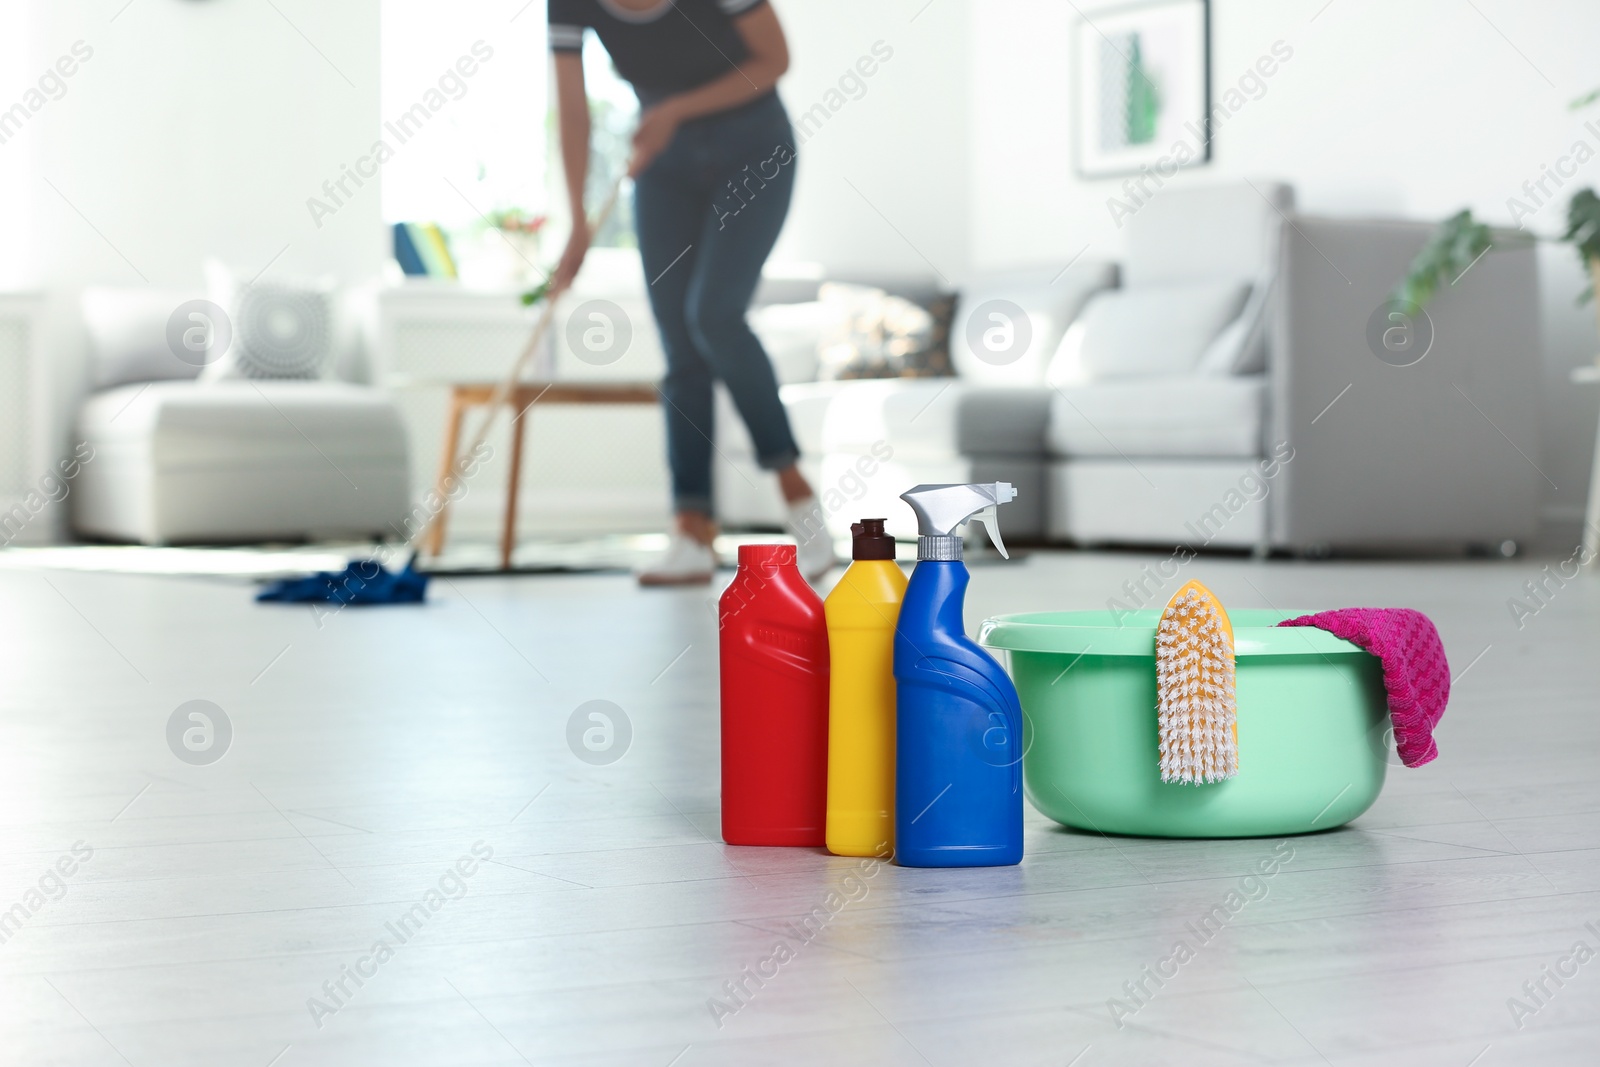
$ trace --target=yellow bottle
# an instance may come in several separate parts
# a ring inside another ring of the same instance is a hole
[[[824,603],[830,650],[830,682],[826,841],[829,851],[839,855],[887,858],[893,851],[894,830],[896,693],[893,666],[894,632],[908,578],[894,561],[894,539],[884,531],[884,519],[866,519],[853,525],[852,562]]]

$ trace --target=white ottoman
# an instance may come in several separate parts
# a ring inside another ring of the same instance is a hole
[[[407,509],[408,445],[397,407],[386,393],[376,388],[331,381],[165,381],[122,386],[91,395],[80,410],[77,433],[94,450],[72,487],[73,526],[81,534],[95,538],[151,544],[248,542],[398,535]]]

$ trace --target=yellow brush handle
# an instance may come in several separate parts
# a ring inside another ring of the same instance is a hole
[[[506,404],[521,377],[524,368],[538,348],[553,321],[557,300],[561,294],[553,289],[547,295],[544,308],[524,346],[503,380],[496,387],[487,404],[487,413],[478,430],[468,445],[451,457],[450,469],[456,469],[462,457],[476,452],[486,439],[501,406]],[[625,174],[617,177],[598,211],[589,222],[591,234],[599,232],[613,211],[619,196]],[[416,547],[438,519],[436,515],[416,532],[407,544],[411,547]]]

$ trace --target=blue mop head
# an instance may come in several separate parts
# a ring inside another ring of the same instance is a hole
[[[424,600],[430,575],[414,570],[415,555],[400,572],[390,572],[371,559],[351,562],[343,572],[321,572],[300,578],[286,579],[267,584],[256,596],[257,602],[332,602],[348,605],[418,603]]]

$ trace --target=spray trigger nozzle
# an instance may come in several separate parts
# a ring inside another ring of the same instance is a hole
[[[1009,559],[1009,554],[1003,543],[997,519],[996,505],[991,505],[970,516],[968,521],[974,521],[982,523],[985,531],[997,550],[1003,558]]]
[[[982,522],[990,540],[1004,558],[1010,558],[1000,534],[997,517],[997,507],[1015,499],[1019,493],[1011,483],[996,482],[977,484],[925,484],[916,486],[900,496],[910,505],[917,518],[919,539],[946,538],[955,540],[955,549],[937,549],[933,551],[953,551],[953,555],[922,556],[924,547],[919,540],[919,558],[946,559],[960,559],[959,529],[970,520]]]

